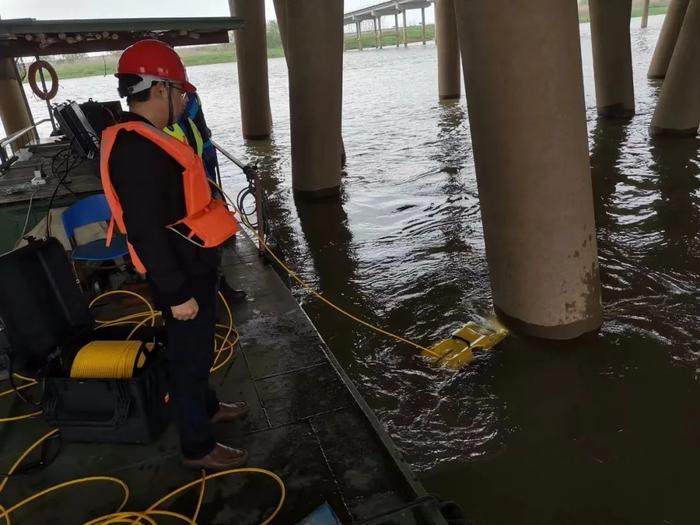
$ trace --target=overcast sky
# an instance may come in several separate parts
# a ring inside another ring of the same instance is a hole
[[[91,18],[163,17],[206,16],[229,16],[228,0],[200,0],[196,3],[189,0],[122,0],[115,1],[97,0],[0,0],[0,17],[5,18],[68,19]],[[345,0],[345,12],[382,2],[383,0]],[[274,18],[273,0],[266,0],[266,11],[268,19]],[[409,23],[416,23],[420,18],[420,11],[409,12]],[[427,18],[432,22],[432,12]]]

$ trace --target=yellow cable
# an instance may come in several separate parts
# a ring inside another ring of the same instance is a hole
[[[140,320],[144,318],[151,319],[153,316],[148,312],[139,312],[119,318],[107,321],[99,321],[98,326],[95,328],[98,329],[105,328],[111,326],[129,324],[138,324]],[[159,313],[156,310],[156,317]]]
[[[191,525],[196,525],[196,523],[200,513],[204,498],[204,494],[206,485],[206,472],[202,468],[201,475],[201,486],[197,503],[195,508],[195,512],[192,517],[191,521]]]
[[[275,509],[271,515],[263,521],[260,525],[268,525],[277,515],[280,511],[286,498],[286,488],[282,479],[275,473],[265,469],[250,467],[231,469],[207,475],[200,479],[195,480],[180,487],[167,494],[149,507],[146,512],[152,511],[165,502],[177,495],[202,482],[233,474],[246,473],[255,473],[264,475],[270,477],[276,481],[280,488],[280,499]]]
[[[223,304],[227,313],[228,321],[227,325],[216,324],[215,328],[223,327],[227,329],[226,336],[221,336],[215,333],[215,358],[209,373],[213,373],[225,366],[230,360],[234,354],[233,348],[237,343],[239,339],[238,334],[233,327],[233,316],[229,305],[222,293],[219,290],[218,296]],[[223,361],[219,362],[219,356],[226,351],[229,353]],[[233,331],[236,336],[233,342],[228,341]],[[217,338],[222,340],[221,345],[217,347],[216,342]]]
[[[146,305],[151,315],[151,316],[155,317],[155,312],[152,306],[148,300],[140,294],[127,290],[113,290],[101,294],[94,298],[89,304],[89,308],[91,308],[100,300],[109,296],[122,294],[123,295],[127,295],[138,298],[140,300]],[[99,324],[103,321],[97,320],[95,321]]]
[[[206,481],[212,479],[234,474],[251,473],[263,474],[275,480],[280,488],[280,499],[272,514],[259,525],[267,525],[279,514],[286,498],[286,488],[281,478],[273,472],[264,469],[249,467],[224,471],[209,475],[202,472],[202,477],[175,490],[160,499],[145,512],[128,512],[122,511],[129,498],[129,490],[127,485],[117,478],[106,476],[93,476],[75,479],[54,485],[32,495],[9,508],[0,505],[0,516],[6,525],[11,525],[10,515],[31,502],[48,494],[68,487],[91,482],[111,482],[121,487],[124,492],[124,498],[115,513],[89,520],[83,525],[104,525],[122,523],[133,525],[141,524],[143,520],[150,525],[157,525],[157,521],[150,516],[165,516],[180,520],[191,525],[195,525],[203,504]],[[215,334],[215,360],[211,370],[211,374],[226,365],[234,355],[234,349],[239,340],[239,335],[233,326],[233,317],[230,307],[221,293],[219,294],[228,316],[228,324],[217,324],[215,328],[226,328],[226,335]],[[147,306],[148,311],[133,314],[110,320],[97,320],[98,328],[131,324],[136,324],[129,337],[133,336],[137,330],[150,320],[153,326],[156,318],[162,314],[155,310],[147,299],[141,295],[127,290],[115,290],[100,295],[90,303],[90,307],[103,298],[121,293],[137,297]],[[197,484],[201,485],[195,512],[192,518],[171,511],[156,509],[159,505]],[[38,446],[59,431],[55,428],[37,440],[24,451],[11,467],[7,476],[0,483],[1,493],[11,476],[25,458]],[[14,374],[17,378],[29,382],[20,386],[17,390],[26,389],[38,383],[35,379],[18,374]],[[40,415],[41,411],[0,420],[0,422],[16,421]],[[12,389],[1,393],[0,397],[16,390]],[[220,356],[227,352],[226,358],[219,362]],[[220,345],[216,345],[216,340],[221,341]]]
[[[36,379],[31,377],[25,376],[18,373],[13,373],[14,377],[15,377],[21,380],[28,381],[36,382]]]
[[[121,509],[127,502],[129,493],[128,486],[120,479],[108,476],[91,476],[76,479],[60,483],[47,488],[21,501],[5,511],[5,513],[0,516],[5,518],[20,508],[35,500],[40,498],[47,494],[51,493],[64,488],[85,483],[100,481],[110,482],[120,486],[125,491],[124,499],[119,508]]]
[[[155,326],[155,317],[162,315],[161,312],[157,312],[151,309],[152,313],[153,311],[152,317],[147,317],[144,319],[134,327],[127,337],[127,340],[130,340],[140,328],[142,328],[150,319],[151,323],[151,326]]]
[[[124,499],[118,510],[121,510],[127,502],[129,493],[128,488],[124,482],[116,478],[101,476],[93,476],[86,478],[65,482],[55,485],[36,493],[9,508],[0,507],[0,518],[4,518],[6,523],[10,524],[9,516],[18,509],[39,498],[47,494],[75,484],[96,481],[109,481],[118,484],[124,489],[125,495]],[[28,455],[42,443],[57,433],[58,429],[53,429],[39,438],[26,449],[15,461],[4,478],[0,482],[0,492],[2,492],[7,484],[12,475]]]
[[[393,333],[383,329],[364,320],[343,309],[324,297],[303,280],[294,272],[290,269],[272,252],[258,232],[250,223],[246,217],[222,188],[216,182],[210,181],[222,193],[232,206],[239,214],[241,218],[241,222],[253,233],[258,240],[260,244],[279,266],[303,288],[307,290],[318,299],[341,314],[374,331],[391,338],[411,346],[419,350],[435,357],[440,357],[435,352],[419,344]]]
[[[127,379],[133,377],[134,372],[142,367],[145,362],[148,353],[154,346],[150,343],[144,343],[140,341],[92,341],[81,348],[74,358],[70,371],[70,378],[87,379]]]
[[[42,411],[36,411],[30,413],[18,416],[9,417],[3,418],[0,419],[0,423],[2,423],[13,422],[32,418],[42,414]]]
[[[156,521],[145,513],[143,512],[137,512],[126,511],[122,512],[117,512],[96,518],[84,523],[83,525],[105,525],[119,523],[125,523],[130,524],[134,523],[133,518],[146,520],[151,525],[157,525]]]
[[[38,446],[46,440],[57,433],[59,429],[53,429],[42,436],[38,439],[23,452],[11,467],[8,472],[6,477],[0,482],[0,492],[3,491],[11,476],[25,458]]]
[[[31,387],[39,383],[35,379],[20,375],[21,374],[12,373],[17,378],[22,380],[29,381],[28,382],[15,388],[11,388],[0,393],[0,397],[2,397]]]

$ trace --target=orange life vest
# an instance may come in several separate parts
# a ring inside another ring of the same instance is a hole
[[[143,122],[133,121],[107,127],[102,133],[100,166],[103,189],[112,214],[110,225],[107,236],[107,246],[111,241],[115,223],[121,233],[128,236],[123,218],[123,210],[111,180],[109,169],[109,160],[118,132],[122,130],[137,132],[160,147],[183,167],[183,185],[186,210],[186,216],[168,227],[183,224],[186,230],[184,234],[195,243],[207,248],[219,246],[239,230],[239,225],[234,215],[227,207],[224,201],[213,198],[202,160],[190,146],[185,144],[150,125]],[[141,273],[146,273],[146,269],[130,242],[128,246],[134,268]]]

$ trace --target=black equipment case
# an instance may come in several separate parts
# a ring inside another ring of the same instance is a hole
[[[56,239],[51,238],[46,241],[34,241],[24,247],[0,256],[0,314],[10,346],[10,357],[13,370],[41,371],[39,379],[44,385],[42,404],[45,418],[50,425],[58,427],[65,441],[128,443],[146,443],[158,436],[170,421],[163,332],[152,330],[147,339],[156,344],[144,365],[128,380],[106,379],[71,379],[69,373],[74,356],[83,345],[93,340],[124,340],[130,329],[114,328],[94,331],[94,321],[89,310],[87,301],[77,283],[70,263],[62,246]]]

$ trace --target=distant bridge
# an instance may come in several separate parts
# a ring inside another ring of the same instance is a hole
[[[377,43],[377,47],[383,47],[383,40],[382,17],[394,15],[394,27],[396,34],[396,46],[398,47],[402,39],[404,46],[408,45],[406,14],[408,10],[421,9],[422,31],[422,40],[424,44],[426,40],[425,31],[425,9],[433,4],[437,0],[391,0],[350,12],[344,14],[344,25],[354,25],[358,42],[358,48],[362,50],[362,39],[361,41],[362,30],[361,25],[363,21],[369,20],[373,20],[374,24],[374,32]],[[402,14],[403,28],[403,39],[400,38],[398,14]]]

